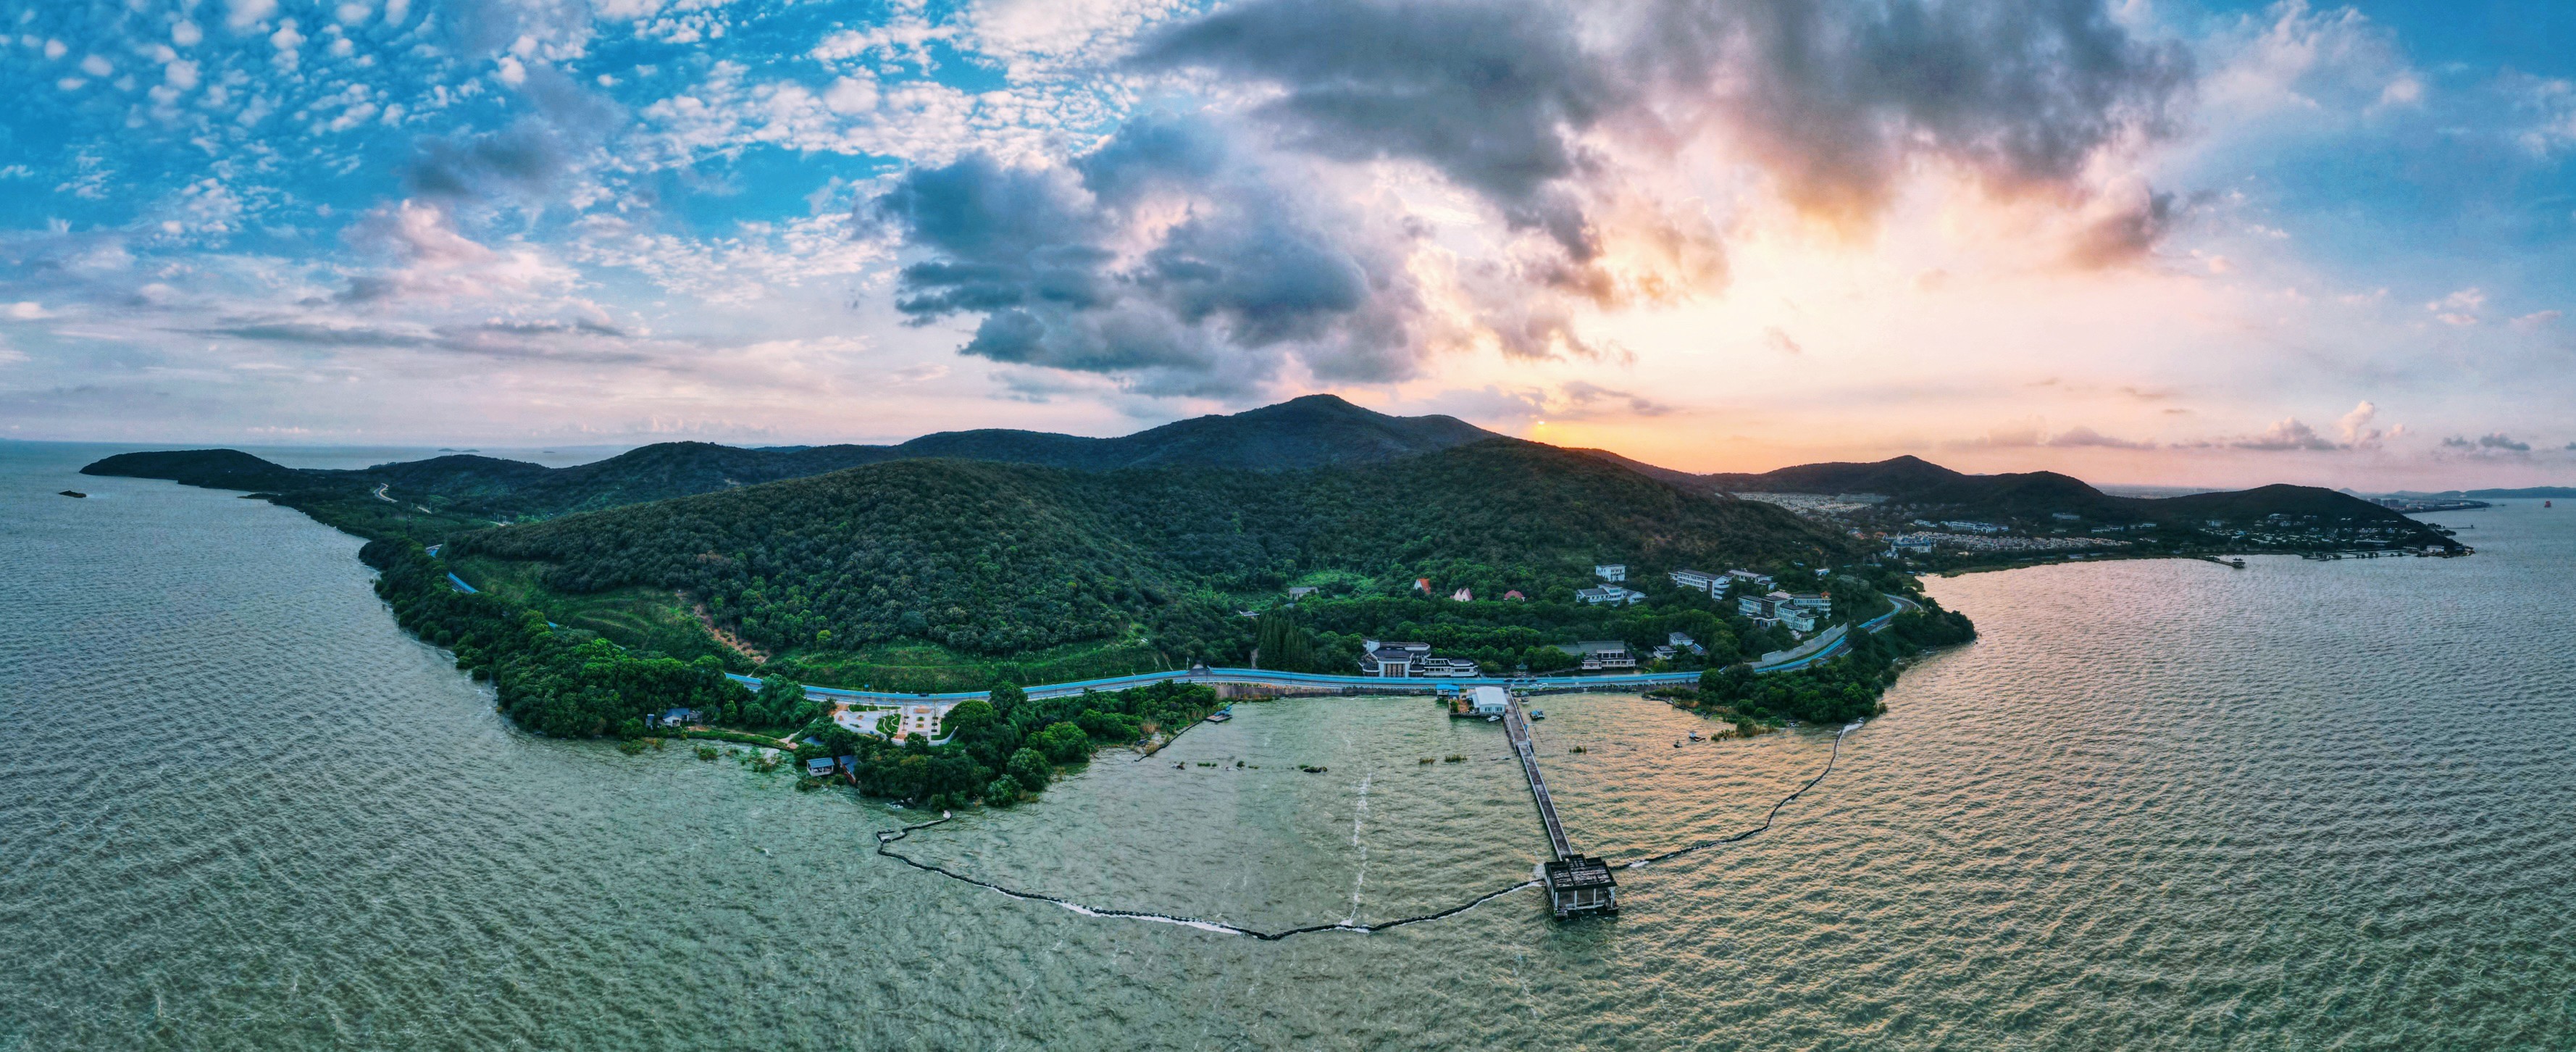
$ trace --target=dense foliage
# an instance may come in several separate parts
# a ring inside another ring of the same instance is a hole
[[[726,678],[713,658],[687,664],[668,657],[634,655],[605,640],[550,628],[543,615],[482,593],[463,593],[449,586],[445,571],[416,544],[402,538],[371,541],[361,549],[361,559],[382,572],[375,586],[407,631],[455,653],[457,665],[496,685],[500,708],[516,722],[540,733],[568,737],[642,733],[645,716],[677,707],[713,713],[715,719],[742,723],[753,693]],[[754,706],[753,721],[764,715]]]
[[[1842,723],[1882,712],[1881,695],[1896,682],[1898,660],[1925,649],[1967,642],[1974,638],[1974,627],[1964,615],[1941,609],[1927,598],[1922,608],[1897,614],[1880,633],[1857,632],[1846,653],[1796,671],[1755,675],[1749,666],[1740,664],[1703,671],[1696,702],[1737,717],[1759,720]]]
[[[813,733],[817,743],[800,750],[800,756],[855,756],[852,776],[862,793],[944,807],[980,800],[1005,806],[1045,788],[1056,766],[1085,763],[1099,747],[1134,744],[1164,730],[1176,732],[1196,722],[1220,705],[1214,689],[1198,684],[1163,683],[1114,692],[1093,692],[1048,699],[1030,699],[1015,687],[996,688],[990,701],[969,701],[949,710],[940,728],[948,737],[937,745],[916,736],[899,743],[852,733],[832,723],[819,723]]]
[[[1272,473],[1164,469],[1085,473],[1019,465],[933,460],[891,462],[822,476],[469,534],[457,550],[549,564],[547,585],[571,593],[642,584],[701,596],[716,621],[763,649],[849,648],[902,639],[929,640],[969,654],[1007,655],[1143,630],[1170,661],[1242,662],[1258,639],[1232,595],[1275,592],[1300,574],[1336,568],[1404,582],[1419,576],[1493,596],[1514,589],[1564,607],[1598,560],[1627,561],[1643,576],[1665,568],[1844,554],[1847,542],[1767,505],[1696,496],[1597,460],[1534,444],[1498,439],[1379,467]]]

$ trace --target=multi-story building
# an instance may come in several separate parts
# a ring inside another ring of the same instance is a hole
[[[1577,601],[1590,605],[1612,604],[1619,605],[1632,605],[1644,602],[1646,598],[1645,594],[1616,584],[1607,584],[1597,587],[1578,590],[1576,594]]]
[[[1670,572],[1668,576],[1676,586],[1695,591],[1714,593],[1723,588],[1724,574],[1692,569],[1678,569]]]

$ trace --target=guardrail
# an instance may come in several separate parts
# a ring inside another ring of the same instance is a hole
[[[1686,685],[1699,681],[1698,671],[1561,677],[1443,678],[1394,678],[1306,673],[1240,668],[1207,668],[1147,673],[1027,687],[1024,692],[1031,698],[1049,698],[1080,694],[1086,690],[1112,691],[1165,682],[1223,683],[1259,686],[1365,688],[1374,693],[1406,693],[1456,690],[1466,686],[1503,686],[1517,690],[1553,691]],[[989,691],[909,693],[805,685],[808,694],[868,703],[952,703],[989,698]],[[1752,669],[1757,675],[1796,670],[1841,654],[1848,646],[1848,634],[1812,654]],[[1883,629],[1895,615],[1914,604],[1892,595],[1895,605],[1890,611],[1858,626],[1873,633]],[[728,673],[729,678],[757,690],[759,678]]]

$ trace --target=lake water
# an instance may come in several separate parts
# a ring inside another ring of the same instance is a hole
[[[1455,1048],[2576,1049],[2576,508],[2444,513],[2482,553],[2473,559],[2072,565],[1933,581],[1935,595],[1978,618],[1985,638],[1909,671],[1882,716],[1848,737],[1835,772],[1756,839],[1623,874],[1619,916],[1557,924],[1528,890],[1449,919],[1372,935],[1317,933],[1276,943],[1012,900],[873,856],[873,831],[921,817],[679,750],[641,755],[518,734],[440,653],[403,636],[371,593],[352,538],[234,494],[71,473],[104,449],[0,444],[0,1049],[233,1048]],[[1524,879],[1546,845],[1497,727],[1446,719],[1421,699],[1320,699],[1248,704],[1143,763],[1109,753],[1032,806],[969,815],[904,843],[918,857],[1097,906],[1197,915],[1258,928],[1421,914]],[[1673,748],[1698,719],[1632,697],[1550,697],[1536,735],[1577,846],[1619,859],[1748,827],[1826,761],[1830,729]]]

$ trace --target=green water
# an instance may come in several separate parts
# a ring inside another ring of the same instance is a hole
[[[99,451],[0,444],[0,1048],[2302,1048],[2576,1048],[2576,584],[2576,510],[2519,507],[2433,517],[2477,524],[2473,560],[2085,564],[1933,582],[1934,594],[1977,617],[1986,638],[1907,673],[1885,715],[1848,737],[1837,772],[1755,840],[1624,874],[1618,917],[1560,925],[1525,891],[1451,919],[1374,935],[1314,934],[1276,943],[1015,901],[873,856],[873,831],[922,817],[672,750],[638,756],[515,733],[438,652],[402,636],[369,592],[353,539],[233,494],[70,474]],[[1445,719],[1420,699],[1318,699],[1247,705],[1147,762],[1108,754],[1031,807],[974,814],[905,842],[918,857],[1097,906],[1195,915],[1262,928],[1423,913],[1523,879],[1545,844],[1498,727]],[[1745,828],[1826,760],[1829,728],[1674,749],[1695,718],[1631,697],[1547,698],[1537,741],[1577,846],[1618,859]]]

